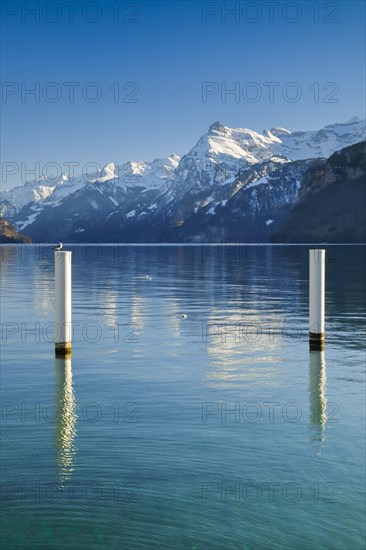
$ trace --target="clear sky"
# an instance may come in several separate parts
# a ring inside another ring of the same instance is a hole
[[[280,125],[291,130],[319,128],[326,124],[344,121],[355,115],[365,118],[365,3],[361,1],[233,2],[167,1],[119,2],[106,0],[95,2],[54,1],[50,2],[2,2],[2,162],[23,163],[30,171],[38,162],[42,168],[46,163],[93,162],[100,164],[130,160],[149,160],[175,153],[182,155],[206,132],[210,124],[218,120],[229,126],[249,127],[258,131]],[[24,176],[20,171],[12,178],[7,178],[4,188],[17,184]],[[36,90],[36,95],[25,93],[32,88]],[[224,94],[234,89],[236,94]]]

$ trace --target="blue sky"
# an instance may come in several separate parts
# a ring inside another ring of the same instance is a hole
[[[323,2],[303,1],[274,3],[272,15],[267,2],[153,2],[84,2],[79,0],[72,13],[64,2],[3,2],[2,65],[3,92],[2,97],[2,162],[23,163],[30,171],[36,164],[78,162],[82,165],[88,162],[104,163],[116,161],[151,159],[173,153],[184,154],[216,119],[228,125],[247,127],[260,131],[277,125],[292,129],[315,129],[336,121],[344,121],[355,115],[364,118],[365,76],[364,2],[359,1]],[[3,183],[4,188],[14,185],[21,179],[20,172]],[[32,95],[21,96],[26,90],[39,86],[39,102]],[[40,7],[39,21],[24,9],[35,9],[37,3]],[[209,81],[211,93],[202,102],[202,89]],[[269,100],[269,82],[275,82],[273,102]],[[235,15],[225,14],[225,9],[234,9],[236,4],[239,10]],[[220,95],[236,87],[240,95]],[[74,101],[70,102],[70,89],[74,85]],[[95,93],[102,93],[98,101],[92,103]],[[289,101],[301,92],[301,98],[296,102]],[[60,95],[59,101],[51,102],[56,93]],[[117,87],[121,88],[118,100],[115,96]],[[48,3],[48,11],[41,10]]]

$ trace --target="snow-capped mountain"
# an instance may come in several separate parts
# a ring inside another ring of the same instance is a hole
[[[60,178],[51,177],[44,177],[39,180],[27,182],[8,191],[1,192],[0,197],[3,210],[6,202],[13,211],[19,212],[25,206],[31,203],[44,203],[47,199],[47,205],[57,205],[60,200],[89,184],[97,184],[105,182],[110,182],[116,185],[128,187],[159,188],[178,165],[180,158],[176,155],[172,155],[166,159],[157,159],[151,162],[128,162],[121,165],[114,163],[110,163],[97,173],[90,173],[71,178],[64,173]],[[1,212],[9,216],[9,212],[5,211]]]
[[[214,123],[187,154],[180,158],[176,155],[150,162],[142,161],[119,164],[112,161],[97,173],[72,178],[66,174],[57,180],[45,178],[22,185],[0,194],[0,214],[6,216],[19,230],[24,231],[36,241],[57,240],[82,242],[93,241],[122,241],[199,240],[205,238],[205,224],[212,226],[218,213],[229,212],[230,208],[239,207],[235,219],[240,218],[240,208],[244,208],[243,214],[264,238],[273,227],[279,227],[296,201],[304,172],[317,163],[316,159],[328,157],[336,151],[365,139],[365,122],[353,117],[349,122],[332,124],[316,131],[290,131],[278,126],[260,133],[246,128],[230,128],[218,122]],[[259,231],[258,222],[265,231]]]
[[[344,123],[337,123],[325,126],[322,130],[301,132],[300,131],[289,133],[281,137],[281,141],[280,152],[293,160],[322,157],[327,158],[336,151],[364,140],[365,138],[365,121],[361,120],[357,117],[355,117]]]

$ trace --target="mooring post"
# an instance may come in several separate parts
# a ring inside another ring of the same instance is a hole
[[[314,249],[309,251],[309,343],[311,351],[324,351],[325,314],[325,249]]]
[[[55,303],[56,325],[56,331],[55,350],[56,356],[70,356],[72,347],[71,342],[72,338],[71,311],[71,263],[72,255],[71,251],[63,251],[55,250]]]

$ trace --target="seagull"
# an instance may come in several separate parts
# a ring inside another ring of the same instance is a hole
[[[56,245],[53,249],[57,251],[60,251],[62,248],[63,244],[61,243],[60,243]]]

